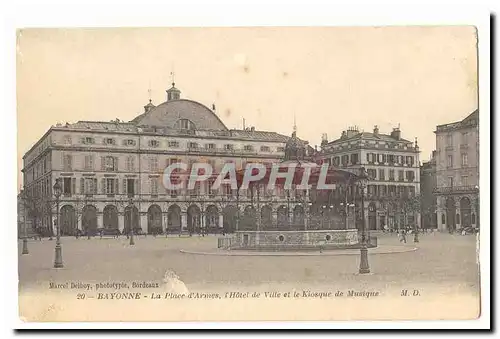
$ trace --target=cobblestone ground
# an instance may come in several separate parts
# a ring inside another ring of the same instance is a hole
[[[333,286],[355,288],[394,288],[429,287],[435,293],[450,293],[463,292],[475,294],[479,291],[479,270],[476,260],[476,237],[445,234],[421,234],[419,243],[414,245],[412,235],[407,244],[400,244],[396,235],[379,235],[379,244],[418,247],[417,251],[403,253],[368,255],[373,275],[356,275],[359,264],[359,256],[354,255],[336,256],[259,257],[198,255],[181,253],[180,250],[203,250],[217,247],[217,241],[215,236],[199,237],[137,237],[135,246],[129,246],[127,238],[111,239],[62,238],[64,269],[53,269],[55,240],[29,241],[29,255],[21,255],[21,241],[19,248],[19,279],[20,291],[47,287],[49,282],[81,281],[86,282],[115,281],[161,281],[166,270],[173,270],[190,290],[207,290],[234,287],[250,287],[254,289],[266,285],[287,285],[296,288],[310,288],[316,286]]]

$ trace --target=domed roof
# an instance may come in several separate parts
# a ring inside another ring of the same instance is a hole
[[[227,128],[217,116],[214,112],[204,105],[195,101],[184,99],[180,99],[176,100],[169,100],[149,110],[148,112],[141,115],[131,121],[137,125],[158,126],[176,129],[176,125],[179,120],[186,119],[192,122],[196,129],[207,130],[228,130]]]

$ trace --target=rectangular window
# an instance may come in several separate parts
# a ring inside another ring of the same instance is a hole
[[[211,197],[215,196],[215,192],[212,188],[213,184],[214,184],[214,180],[212,179],[211,179],[207,181],[207,194]]]
[[[105,144],[109,145],[113,145],[115,142],[116,141],[112,138],[105,138]]]
[[[156,157],[151,157],[149,160],[149,166],[150,172],[157,172],[158,170],[158,158]]]
[[[131,139],[127,139],[129,140],[126,140],[126,145],[131,146],[135,146],[136,143],[135,140]]]
[[[92,194],[96,194],[97,189],[96,185],[97,179],[93,178],[87,178],[83,179],[82,177],[83,183],[83,192],[88,195]]]
[[[168,147],[173,148],[178,148],[179,146],[179,142],[177,141],[169,141],[168,143]]]
[[[86,137],[85,140],[85,144],[94,144],[95,142],[94,138],[90,137]]]
[[[449,177],[448,180],[448,185],[449,187],[453,187],[454,186],[454,182],[453,177]]]
[[[134,172],[135,170],[135,158],[134,156],[131,156],[127,157],[127,171],[130,172]]]
[[[462,176],[461,179],[461,185],[464,186],[468,186],[468,176]]]
[[[464,145],[467,145],[468,143],[468,132],[464,132],[463,134],[462,132],[462,142],[460,142]]]
[[[389,171],[389,180],[394,181],[395,179],[395,170],[391,169]]]
[[[383,169],[379,169],[379,180],[385,180],[385,170]]]
[[[116,190],[115,191],[116,179],[114,178],[106,178],[105,187],[106,194],[110,195],[114,195]]]
[[[374,169],[369,169],[368,168],[367,173],[369,177],[369,180],[375,180],[376,178],[376,170]]]
[[[87,171],[93,171],[94,169],[94,159],[93,155],[86,155],[84,161],[84,169]]]
[[[393,155],[388,155],[388,163],[391,165],[395,163],[395,156]]]
[[[131,196],[135,195],[135,179],[125,179],[127,180],[126,183],[127,186],[126,191],[129,196]]]
[[[151,178],[150,181],[151,191],[151,195],[156,196],[158,195],[158,178]]]
[[[213,143],[207,143],[209,144],[205,144],[205,148],[208,149],[215,149],[215,144]]]
[[[244,148],[245,151],[253,151],[253,146],[251,145],[245,145]]]
[[[72,192],[72,178],[63,178],[63,195],[66,196],[71,196]]]
[[[351,154],[351,163],[354,164],[358,164],[359,158],[359,156],[356,152],[355,154]]]
[[[453,144],[453,138],[452,134],[448,134],[447,137],[447,146],[452,146]]]
[[[107,156],[105,157],[104,158],[104,170],[109,172],[110,171],[115,171],[117,170],[117,166],[116,162],[117,158],[111,156]]]
[[[400,181],[404,181],[404,172],[403,170],[399,170],[398,173],[398,180]]]
[[[284,147],[277,147],[277,152],[284,152]]]
[[[463,153],[462,156],[462,167],[464,167],[468,166],[468,155],[465,153]]]
[[[453,167],[453,157],[452,155],[448,155],[447,160],[447,167],[449,168]]]
[[[192,190],[191,189],[189,193],[191,197],[198,197],[200,194],[200,182],[196,182],[193,189]]]
[[[406,177],[407,181],[412,182],[414,181],[414,172],[412,171],[406,171]]]
[[[232,150],[234,149],[234,145],[230,144],[225,144],[224,147],[225,150]]]
[[[72,155],[66,154],[64,155],[63,156],[63,171],[72,171]]]
[[[268,146],[261,146],[260,149],[260,151],[264,152],[268,152],[270,151],[270,147]]]
[[[188,144],[188,148],[191,149],[196,149],[198,148],[198,144],[194,142],[189,142]]]

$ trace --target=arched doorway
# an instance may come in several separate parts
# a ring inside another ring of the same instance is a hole
[[[238,215],[236,206],[230,205],[224,208],[222,212],[223,214],[223,229],[224,233],[233,233],[236,228],[236,226]]]
[[[280,228],[287,228],[289,224],[288,217],[288,210],[286,206],[282,205],[278,207],[277,212],[277,227]]]
[[[206,208],[205,217],[205,231],[208,233],[212,233],[214,234],[218,233],[219,229],[219,215],[218,208],[214,205],[210,205]]]
[[[261,212],[261,221],[262,229],[271,229],[274,227],[272,221],[272,208],[268,205],[266,205],[262,207]]]
[[[97,232],[97,210],[95,206],[91,205],[88,205],[83,208],[82,213],[82,226],[84,234],[93,235]]]
[[[124,234],[129,234],[131,229],[135,230],[140,227],[139,218],[139,213],[138,209],[135,205],[133,206],[127,206],[124,211]]]
[[[200,208],[196,205],[190,205],[187,210],[187,227],[189,232],[192,233],[199,233],[201,228],[201,213]]]
[[[446,221],[447,229],[450,230],[455,230],[456,226],[455,219],[455,202],[453,198],[447,198],[446,201]]]
[[[376,230],[376,216],[377,212],[376,210],[376,206],[374,202],[370,202],[368,206],[368,229],[371,230]]]
[[[60,215],[61,235],[63,236],[70,235],[74,235],[77,227],[77,223],[76,214],[74,207],[70,205],[64,205],[60,210]]]
[[[249,205],[245,207],[243,215],[240,225],[242,230],[256,230],[256,211],[254,207],[250,205]]]
[[[181,221],[181,210],[179,206],[174,204],[174,205],[169,206],[168,210],[167,211],[167,231],[170,232],[180,232],[182,228]]]
[[[460,201],[460,205],[461,223],[462,227],[467,227],[471,226],[471,202],[469,198],[465,197],[463,197]]]
[[[148,224],[147,233],[150,234],[159,234],[163,233],[162,222],[162,211],[161,209],[158,205],[154,204],[149,207],[147,214],[148,218]]]
[[[293,227],[294,229],[303,230],[305,226],[304,217],[304,208],[300,205],[296,205],[293,210]]]
[[[103,228],[108,229],[118,229],[118,212],[117,208],[113,205],[108,205],[104,208],[103,213]]]

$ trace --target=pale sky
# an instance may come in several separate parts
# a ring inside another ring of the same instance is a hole
[[[243,117],[249,127],[291,135],[295,113],[299,137],[308,140],[312,146],[320,144],[322,132],[327,134],[330,141],[339,137],[342,130],[354,125],[365,131],[372,131],[374,125],[378,125],[381,133],[387,134],[400,123],[403,138],[413,141],[417,136],[421,151],[420,160],[426,162],[435,146],[435,125],[461,120],[477,108],[477,52],[476,30],[473,26],[423,27],[211,28],[28,29],[18,32],[17,61],[18,154],[20,170],[23,155],[53,124],[83,120],[109,121],[117,118],[128,121],[143,112],[143,107],[148,101],[148,88],[151,87],[153,104],[157,105],[166,100],[165,90],[171,86],[170,72],[174,69],[176,86],[182,91],[182,97],[198,101],[209,107],[215,102],[218,115],[228,128],[242,128]]]

